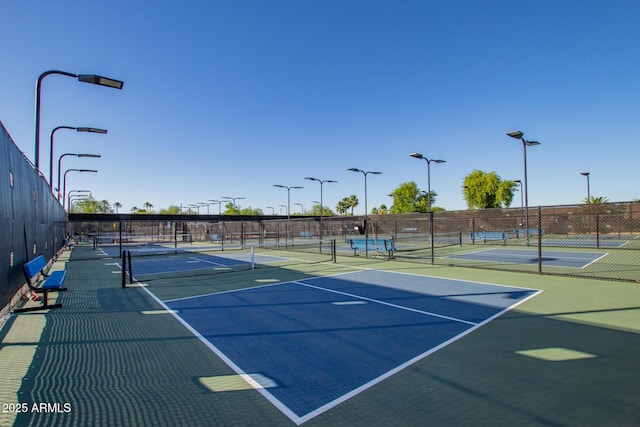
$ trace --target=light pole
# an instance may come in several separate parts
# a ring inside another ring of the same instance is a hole
[[[86,132],[93,133],[106,134],[107,130],[95,128],[85,127],[58,126],[51,131],[50,138],[50,172],[49,176],[50,188],[54,189],[53,188],[53,170],[54,136],[55,132],[61,129],[66,129],[75,130],[78,132]],[[58,192],[59,190],[59,167],[58,169]]]
[[[276,215],[275,214],[275,208],[271,206],[267,206],[266,208],[268,209],[272,209],[272,216]]]
[[[236,208],[236,200],[240,200],[247,199],[244,197],[236,197],[224,196],[220,199],[231,200],[232,202],[232,207],[234,211]]]
[[[367,194],[367,174],[371,174],[375,175],[382,174],[382,172],[374,171],[366,171],[356,168],[350,168],[346,170],[354,172],[359,172],[364,175],[365,191],[365,217],[364,221],[365,231],[365,256],[368,257],[368,227],[368,217]]]
[[[68,193],[68,197],[70,201],[73,193],[79,193],[73,196],[77,196],[86,197],[90,196],[91,191],[89,190],[70,190]],[[79,194],[82,193],[89,193],[89,195],[85,194]],[[69,211],[71,211],[71,206],[69,206]]]
[[[586,177],[587,183],[587,203],[590,203],[590,172],[581,172],[580,174]]]
[[[522,181],[520,180],[515,180],[512,182],[518,183],[520,187],[519,192],[520,190],[521,200],[521,210],[523,209],[524,205],[523,200],[523,196]]]
[[[40,117],[41,95],[41,87],[43,79],[49,75],[56,74],[76,78],[81,82],[89,83],[118,89],[122,89],[124,82],[113,79],[91,74],[80,74],[80,75],[58,70],[50,70],[41,74],[36,81],[35,96],[35,164],[36,170],[39,170],[40,133]]]
[[[521,214],[524,209],[523,197],[523,192],[522,181],[520,180],[514,180],[515,183],[519,184],[520,188],[519,190],[521,198]]]
[[[430,165],[432,162],[437,163],[445,163],[446,161],[445,160],[433,159],[429,159],[423,156],[422,154],[418,153],[411,153],[410,156],[418,159],[422,159],[426,161],[427,162],[428,176],[428,183],[427,208],[427,212],[431,212],[431,200],[430,179]]]
[[[431,261],[434,265],[434,254],[433,245],[434,241],[433,236],[434,232],[433,227],[433,215],[431,209],[431,199],[432,195],[430,187],[430,165],[432,162],[437,163],[442,163],[446,162],[445,160],[435,159],[429,159],[419,153],[411,153],[410,156],[418,159],[422,159],[426,161],[427,165],[428,178],[427,203],[427,210],[429,221],[429,237],[431,253]]]
[[[283,188],[287,189],[288,196],[287,211],[287,219],[290,219],[290,190],[293,189],[301,189],[304,187],[296,186],[287,186],[276,184],[275,183],[274,187]]]
[[[295,205],[299,205],[301,208],[301,214],[305,215],[304,214],[304,207],[302,203],[294,203]]]
[[[212,204],[216,204],[217,203],[219,208],[219,212],[218,215],[221,215],[221,204],[222,202],[218,200],[210,200],[208,201],[212,203]]]
[[[63,181],[63,208],[65,207],[66,189],[66,176],[68,172],[74,171],[83,173],[86,172],[97,173],[98,171],[97,170],[81,169],[69,169],[65,171]]]
[[[58,162],[57,186],[56,190],[58,193],[58,200],[60,197],[60,180],[61,162],[63,157],[68,156],[84,157],[95,158],[101,158],[101,155],[96,154],[78,153],[65,153],[59,157]]]
[[[529,246],[530,238],[529,234],[528,207],[528,195],[527,172],[527,163],[526,150],[527,146],[531,146],[540,145],[540,143],[536,141],[528,141],[523,138],[524,134],[518,130],[516,131],[508,132],[507,136],[517,139],[521,140],[523,145],[524,171],[524,181],[523,179],[524,187],[525,213],[525,229],[527,241],[527,246]]]
[[[323,180],[312,177],[305,177],[306,180],[316,181],[320,183],[320,196],[321,194],[320,203],[320,222],[319,229],[320,227],[319,237],[321,241],[323,237],[323,184],[326,183],[337,183],[337,181],[335,180]]]
[[[76,195],[74,196],[69,196],[69,198],[68,212],[72,214],[76,203],[81,202],[83,202],[90,199],[87,195]]]

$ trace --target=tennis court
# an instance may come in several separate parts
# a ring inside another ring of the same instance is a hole
[[[535,290],[468,281],[456,280],[380,271],[365,270],[325,277],[315,277],[217,293],[167,300],[162,303],[232,368],[239,374],[249,378],[258,391],[297,425],[328,410],[460,338],[537,294]]]
[[[78,245],[66,263],[69,290],[58,297],[63,307],[43,315],[19,314],[1,330],[3,359],[13,367],[1,375],[6,388],[25,402],[70,402],[71,413],[16,413],[14,425],[76,425],[109,423],[115,425],[220,425],[311,426],[358,425],[365,426],[482,425],[634,425],[638,412],[638,377],[635,367],[639,356],[638,287],[634,284],[429,265],[345,255],[334,262],[325,254],[255,248],[256,269],[247,264],[232,265],[233,258],[250,255],[250,251],[218,251],[225,269],[188,270],[186,263],[165,272],[141,275],[137,284],[120,287],[119,259],[94,256],[92,246]],[[140,256],[138,262],[164,256]],[[180,253],[176,257],[200,256]]]
[[[158,275],[177,274],[195,271],[210,270],[228,270],[232,268],[244,266],[248,268],[251,267],[252,263],[265,264],[286,260],[285,258],[260,254],[254,254],[243,252],[220,253],[215,255],[206,252],[198,253],[191,252],[185,253],[169,254],[163,255],[161,251],[152,255],[148,253],[140,257],[134,257],[132,268],[134,280],[147,278]]]
[[[466,253],[451,255],[443,258],[456,260],[477,261],[482,262],[493,263],[534,265],[538,264],[539,259],[537,250],[516,249],[508,248],[491,248]],[[594,263],[608,255],[604,252],[581,252],[546,250],[542,251],[541,261],[544,266],[555,267],[584,268]]]

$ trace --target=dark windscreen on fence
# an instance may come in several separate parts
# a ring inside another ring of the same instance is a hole
[[[0,122],[0,169],[3,175],[0,190],[0,268],[0,308],[6,306],[16,292],[25,282],[22,266],[28,261],[41,254],[48,262],[64,244],[66,213],[53,194],[48,183],[41,173],[37,172],[32,164],[18,148]]]
[[[220,216],[183,216],[179,219],[157,216],[151,219],[141,215],[119,215],[96,216],[95,220],[70,218],[72,229],[81,241],[94,242],[95,250],[90,257],[117,256],[122,249],[138,248],[142,251],[156,247],[173,248],[206,247],[223,251],[259,246],[291,247],[310,242],[335,239],[337,256],[366,256],[375,259],[431,264],[630,281],[640,280],[640,203],[627,202],[596,205],[587,204],[529,208],[528,228],[524,227],[524,211],[519,208],[433,212],[432,225],[427,214],[370,215],[366,231],[363,218],[358,216],[324,217],[321,222],[318,217],[285,218],[255,217],[245,220]],[[365,246],[364,231],[369,237]]]

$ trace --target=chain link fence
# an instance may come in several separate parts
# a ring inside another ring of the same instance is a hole
[[[427,214],[373,215],[366,218],[360,216],[271,219],[267,216],[243,220],[235,219],[195,220],[165,221],[138,219],[118,220],[116,215],[111,222],[76,222],[71,224],[74,233],[81,239],[116,245],[146,245],[161,244],[165,246],[206,245],[225,250],[260,245],[289,248],[322,240],[336,239],[337,254],[343,256],[360,256],[365,250],[368,257],[420,263],[595,278],[612,280],[633,281],[640,279],[640,203],[627,202],[590,205],[553,206],[530,208],[527,222],[525,212],[519,208],[486,210],[442,211]]]

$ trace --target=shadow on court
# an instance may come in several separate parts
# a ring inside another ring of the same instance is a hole
[[[250,388],[218,357],[140,287],[120,288],[119,277],[106,259],[67,263],[69,291],[59,297],[65,306],[43,314],[46,320],[29,368],[16,395],[16,401],[28,403],[68,403],[70,408],[50,406],[50,411],[30,411],[16,415],[16,426],[73,425],[156,425],[285,426],[294,424],[257,391]],[[636,367],[640,356],[640,334],[637,329],[622,330],[557,318],[585,311],[572,309],[569,299],[565,309],[547,313],[528,312],[526,304],[506,314],[335,407],[303,424],[311,426],[402,426],[623,425],[637,425],[640,412],[640,372]],[[246,286],[247,276],[223,275],[208,285],[212,292]],[[585,314],[608,316],[640,314],[636,304],[631,307],[625,298],[618,309],[595,308]],[[264,280],[276,280],[279,275],[310,277],[308,272],[284,272],[272,269],[262,271]],[[165,298],[185,294],[159,282],[150,285]],[[27,341],[2,342],[2,350],[34,344]],[[13,317],[3,330],[1,336],[22,317],[35,315],[26,313]],[[428,267],[415,266],[414,272],[431,273]],[[207,287],[206,278],[197,278],[200,290]],[[631,289],[627,295],[638,296],[638,290]],[[7,367],[10,361],[2,360],[3,369]],[[565,279],[569,284],[580,280]]]

